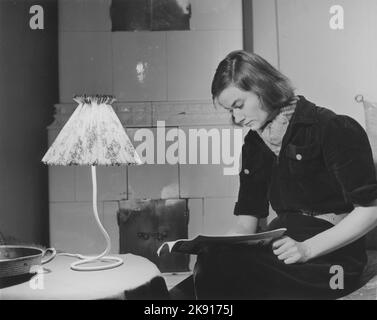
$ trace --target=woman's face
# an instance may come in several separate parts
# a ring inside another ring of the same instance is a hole
[[[267,120],[270,114],[270,112],[267,108],[263,106],[260,100],[256,94],[250,91],[244,91],[234,86],[229,86],[221,92],[217,99],[215,99],[215,105],[218,105],[230,111],[232,114],[236,123],[242,126],[250,127],[250,129],[254,131],[260,129]]]

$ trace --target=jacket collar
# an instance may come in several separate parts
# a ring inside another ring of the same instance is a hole
[[[319,121],[316,116],[316,108],[315,104],[305,99],[306,98],[298,94],[299,100],[296,105],[296,109],[293,115],[289,124],[286,132],[283,138],[282,144],[280,152],[282,153],[289,142],[293,132],[295,125],[300,124],[313,124]]]
[[[311,124],[318,122],[318,120],[316,116],[316,113],[315,104],[305,99],[305,97],[301,95],[298,95],[299,99],[297,103],[296,108],[291,120],[293,126],[298,123]]]
[[[297,103],[295,111],[293,114],[287,129],[285,136],[283,140],[283,146],[290,137],[293,127],[297,124],[313,124],[319,122],[316,115],[316,111],[315,104],[305,99],[305,97],[301,95],[296,95],[300,98]],[[246,142],[247,141],[253,138],[260,140],[261,139],[257,133],[251,130],[250,129],[248,133],[245,138]]]

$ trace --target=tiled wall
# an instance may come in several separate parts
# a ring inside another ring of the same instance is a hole
[[[56,119],[49,129],[49,140],[50,144],[73,110],[72,95],[77,94],[105,93],[115,95],[118,101],[114,106],[132,141],[138,129],[149,128],[155,132],[157,120],[164,120],[169,128],[181,128],[186,131],[193,127],[229,127],[229,116],[215,110],[210,102],[210,84],[217,64],[228,52],[242,48],[242,0],[191,0],[192,14],[189,31],[146,32],[111,32],[110,8],[111,0],[59,0],[59,66],[60,100],[56,105]],[[121,200],[135,198],[189,198],[190,217],[189,236],[203,232],[218,233],[225,231],[225,225],[233,219],[232,210],[238,190],[238,176],[223,176],[221,165],[160,164],[145,164],[137,167],[99,167],[97,171],[98,177],[98,195],[100,215],[113,240],[112,252],[119,252],[118,230],[115,214]],[[88,167],[50,167],[50,222],[51,244],[59,249],[88,252],[102,250],[103,244],[101,236],[94,226],[90,203],[92,194],[90,171]]]
[[[169,128],[181,128],[186,134],[190,128],[229,128],[229,116],[215,110],[210,102],[210,83],[218,62],[230,51],[242,48],[242,0],[191,0],[192,16],[189,31],[147,32],[111,32],[110,0],[59,0],[59,66],[60,100],[56,106],[56,119],[49,129],[49,140],[50,144],[73,110],[72,95],[84,93],[106,93],[115,95],[118,101],[115,108],[131,139],[137,147],[138,142],[132,138],[140,128],[150,128],[156,137],[156,122],[163,119]],[[112,252],[119,252],[118,228],[116,222],[116,212],[122,199],[141,198],[188,198],[190,211],[189,235],[193,236],[201,232],[220,233],[233,218],[232,211],[238,188],[238,176],[223,176],[222,165],[166,164],[146,164],[136,167],[98,167],[98,195],[100,215],[113,241]],[[50,167],[50,228],[52,245],[60,249],[72,251],[97,252],[103,248],[103,241],[93,222],[91,204],[92,193],[89,167]],[[154,153],[158,151],[154,141]]]

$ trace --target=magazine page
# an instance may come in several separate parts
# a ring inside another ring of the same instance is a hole
[[[286,231],[285,227],[273,230],[260,233],[243,235],[199,235],[192,239],[180,239],[173,241],[166,242],[161,245],[157,251],[157,254],[160,255],[162,249],[167,245],[169,253],[170,251],[185,253],[194,254],[198,253],[200,249],[204,247],[209,245],[224,244],[235,244],[239,243],[251,245],[267,245],[273,240],[283,236]]]

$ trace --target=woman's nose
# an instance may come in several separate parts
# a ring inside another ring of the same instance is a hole
[[[234,109],[233,112],[234,122],[237,123],[241,123],[245,118],[241,111],[238,109]]]

